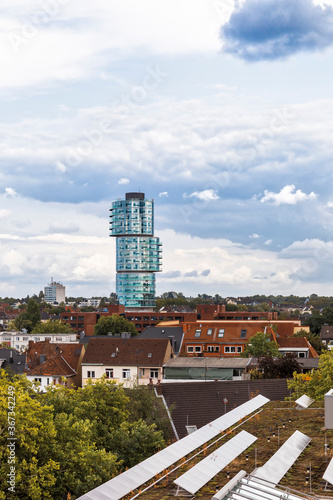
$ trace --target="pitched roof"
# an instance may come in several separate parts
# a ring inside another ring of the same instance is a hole
[[[27,352],[27,367],[26,371],[27,375],[61,376],[65,376],[67,377],[76,375],[80,357],[84,348],[84,346],[77,343],[60,343],[62,344],[50,343],[49,340],[35,343],[30,340]]]
[[[106,337],[102,338],[90,338],[82,364],[97,364],[119,366],[125,365],[132,366],[139,366],[153,367],[162,366],[166,360],[166,356],[168,348],[170,349],[170,342],[168,338],[164,339],[148,339],[132,338],[128,339]]]
[[[199,428],[224,414],[225,410],[223,399],[227,398],[226,411],[229,411],[235,407],[241,405],[257,394],[261,394],[273,401],[282,401],[289,393],[286,379],[278,379],[270,380],[223,381],[183,382],[161,383],[160,390],[164,397],[169,408],[172,407],[172,418],[180,438],[187,436],[186,425],[195,425]]]
[[[22,374],[25,368],[26,359],[26,355],[20,353],[14,349],[0,348],[0,368],[9,368],[15,372],[15,373]]]
[[[315,350],[309,342],[305,337],[286,337],[284,338],[278,338],[277,341],[279,348],[296,348],[302,349],[306,348],[309,349],[310,356],[314,358],[320,357],[319,356]]]
[[[139,334],[137,338],[143,339],[144,338],[148,338],[152,339],[163,338],[161,339],[169,338],[172,342],[173,347],[176,355],[178,354],[182,343],[183,335],[183,328],[179,326],[173,327],[152,326],[146,328],[143,332]]]
[[[323,339],[333,339],[333,325],[323,325],[321,329],[320,336]]]

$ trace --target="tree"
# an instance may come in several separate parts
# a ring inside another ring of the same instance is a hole
[[[305,394],[317,401],[323,400],[325,395],[333,386],[333,352],[327,351],[320,355],[318,369],[306,374],[294,374],[293,379],[288,382],[288,389],[293,392],[291,398],[296,398],[304,394]]]
[[[134,325],[131,321],[126,320],[123,316],[118,315],[114,314],[111,316],[102,316],[98,321],[95,327],[94,331],[94,335],[108,335],[109,333],[114,334],[119,334],[125,332],[131,333],[132,336],[136,336],[138,333]]]
[[[15,326],[18,330],[22,330],[24,328],[30,333],[33,329],[41,320],[41,316],[40,312],[39,307],[35,300],[29,299],[26,310],[21,312],[14,321]]]
[[[265,356],[260,358],[258,363],[259,367],[259,371],[263,374],[263,378],[267,379],[288,378],[292,377],[295,372],[298,373],[301,371],[299,364],[296,357],[291,354],[286,354],[285,356],[274,358],[271,356]]]
[[[278,345],[274,342],[270,341],[270,335],[260,332],[256,333],[258,334],[253,335],[245,345],[244,354],[243,352],[243,357],[250,357],[250,356],[259,358],[265,356],[271,356],[275,357],[279,356]]]
[[[64,323],[63,324],[60,320],[56,320],[54,321],[50,320],[48,321],[39,323],[32,331],[31,333],[35,334],[48,333],[46,334],[57,333],[74,333],[74,332],[68,324]]]

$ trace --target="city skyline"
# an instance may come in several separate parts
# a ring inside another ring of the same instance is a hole
[[[38,3],[33,0],[3,0],[1,21],[0,58],[2,69],[0,80],[1,117],[0,236],[1,296],[20,297],[40,292],[52,276],[66,285],[67,296],[104,296],[115,290],[116,243],[108,238],[108,212],[111,201],[122,197],[125,192],[142,192],[155,201],[155,231],[163,243],[163,268],[156,278],[157,295],[170,290],[194,296],[200,293],[240,296],[259,294],[331,295],[333,238],[332,231],[332,117],[333,1],[293,0],[258,0],[201,0],[174,2],[96,0],[93,5],[86,0],[48,0]]]

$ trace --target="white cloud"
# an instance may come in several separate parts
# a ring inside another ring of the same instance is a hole
[[[264,195],[261,199],[261,202],[265,203],[267,202],[272,203],[275,205],[280,205],[285,204],[294,205],[300,202],[308,200],[315,200],[318,196],[313,192],[307,194],[303,192],[299,189],[295,192],[295,185],[285,185],[278,194],[267,190],[264,191]]]
[[[184,197],[191,198],[196,198],[202,201],[215,201],[221,198],[217,195],[217,191],[213,189],[205,189],[207,190],[200,191],[196,191],[187,196],[185,193]]]
[[[251,233],[253,234],[249,235],[249,238],[253,239],[257,239],[261,237],[256,233]]]
[[[55,163],[56,167],[59,172],[64,173],[67,171],[67,167],[64,163],[60,161],[56,161]]]
[[[160,192],[159,195],[159,197],[163,198],[163,197],[167,198],[168,196],[168,192],[166,191],[162,192]]]
[[[129,183],[131,181],[127,178],[121,178],[120,180],[119,178],[118,184],[121,185],[125,185]]]
[[[17,195],[16,191],[12,188],[5,188],[5,197],[15,197]]]
[[[6,209],[0,209],[0,219],[8,218],[11,214],[11,211],[10,211]]]

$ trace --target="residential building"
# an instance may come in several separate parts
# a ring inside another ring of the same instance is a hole
[[[259,332],[270,333],[272,329],[276,328],[277,332],[277,338],[282,338],[292,336],[297,330],[301,329],[300,321],[287,320],[283,321],[277,320],[267,321],[256,321],[252,320],[242,321],[221,321],[219,320],[211,321],[202,320],[191,323],[183,323],[184,337],[181,351],[181,355],[193,356],[222,357],[239,357],[244,351],[244,347],[251,337]]]
[[[151,326],[151,327],[146,328],[143,332],[139,334],[137,338],[143,339],[146,338],[154,339],[167,338],[170,340],[174,352],[177,357],[180,352],[184,335],[182,326],[167,326],[169,327],[161,326],[154,326],[156,327]]]
[[[66,302],[65,295],[65,286],[62,284],[58,282],[53,281],[53,278],[51,278],[51,282],[45,287],[44,288],[44,300],[46,303],[55,304],[65,303]]]
[[[283,355],[288,354],[293,354],[299,358],[320,358],[316,351],[305,337],[287,337],[285,338],[277,338],[276,340],[278,345],[279,353]]]
[[[86,385],[89,380],[96,381],[104,376],[128,387],[135,382],[145,385],[151,383],[156,383],[162,379],[163,371],[163,365],[170,359],[173,354],[172,348],[169,339],[145,339],[131,338],[127,339],[112,337],[99,338],[91,338],[88,343],[82,365],[82,386]]]
[[[70,388],[76,388],[81,386],[81,363],[84,355],[85,349],[84,345],[77,343],[68,344],[68,343],[59,344],[50,342],[50,340],[46,340],[42,342],[36,342],[30,341],[26,355],[27,357],[27,366],[25,370],[28,380],[40,383],[38,390],[45,391],[48,386],[53,385],[63,385]]]
[[[331,325],[326,324],[322,326],[320,333],[320,337],[321,341],[325,344],[328,350],[332,350],[333,348],[333,326]]]
[[[76,333],[69,333],[65,334],[61,333],[43,334],[29,334],[25,332],[21,331],[21,332],[16,331],[12,332],[7,331],[5,332],[0,332],[0,343],[4,344],[21,352],[26,351],[31,340],[35,342],[43,342],[48,339],[52,343],[77,343],[77,337]]]
[[[161,271],[161,243],[158,237],[154,237],[154,200],[146,199],[144,193],[135,192],[133,193],[126,193],[125,198],[112,202],[110,220],[110,236],[116,237],[116,291],[119,304],[123,305],[128,308],[151,308],[155,307],[156,286],[155,281],[155,273]]]

